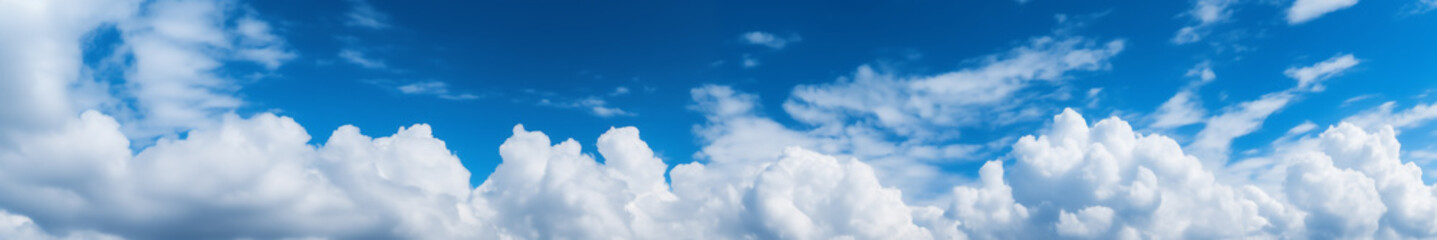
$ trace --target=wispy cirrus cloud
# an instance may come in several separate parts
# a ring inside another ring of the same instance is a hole
[[[1180,29],[1177,33],[1170,41],[1176,44],[1186,44],[1200,41],[1211,32],[1214,25],[1228,21],[1231,17],[1233,11],[1232,6],[1238,1],[1234,0],[1199,0],[1193,2],[1193,7],[1189,10],[1181,15],[1189,18],[1193,23]]]
[[[407,81],[401,81],[377,79],[372,79],[362,81],[378,87],[388,89],[405,95],[426,96],[447,100],[453,100],[457,101],[481,99],[486,95],[471,93],[466,91],[454,90],[447,82],[435,80]]]
[[[384,69],[388,67],[386,63],[382,60],[373,58],[366,56],[361,50],[350,48],[342,49],[337,53],[338,57],[350,63],[369,69]]]
[[[1227,164],[1233,139],[1247,135],[1261,128],[1268,117],[1291,104],[1298,96],[1324,90],[1321,82],[1336,76],[1360,62],[1350,54],[1343,54],[1309,66],[1288,68],[1282,72],[1290,78],[1296,81],[1296,85],[1291,88],[1262,95],[1258,99],[1239,103],[1228,107],[1206,120],[1204,128],[1196,135],[1196,139],[1187,146],[1190,152],[1206,161],[1207,166],[1221,166]]]
[[[1310,121],[1285,131],[1297,137],[1272,143],[1274,150],[1255,157],[1273,160],[1249,169],[1223,165],[1190,144],[1186,149],[1170,135],[1143,132],[1118,116],[1091,120],[1075,110],[1013,107],[1010,102],[1035,103],[1056,97],[1028,93],[1076,81],[1083,72],[1109,71],[1127,42],[1058,34],[1027,39],[956,68],[917,74],[867,65],[838,80],[794,87],[781,112],[766,111],[759,95],[712,83],[689,89],[690,107],[704,118],[691,131],[700,143],[697,161],[675,164],[660,158],[635,127],[611,127],[589,145],[515,125],[497,149],[500,163],[492,171],[468,169],[432,125],[416,124],[394,129],[391,135],[369,136],[353,125],[338,126],[327,136],[313,136],[298,120],[272,113],[236,114],[242,95],[230,89],[241,82],[218,73],[224,70],[273,69],[286,61],[263,54],[243,58],[240,50],[274,48],[282,36],[244,33],[266,28],[216,24],[246,18],[243,6],[207,1],[122,2],[73,0],[68,2],[0,1],[0,50],[0,64],[0,152],[0,239],[190,239],[267,238],[496,239],[835,239],[1025,239],[1430,238],[1437,237],[1437,186],[1422,183],[1423,169],[1411,159],[1432,159],[1432,152],[1403,149],[1397,131],[1431,120],[1431,103],[1402,110],[1391,104],[1324,128]],[[1262,128],[1262,120],[1349,69],[1340,57],[1288,71],[1297,86],[1224,108],[1207,120],[1198,141],[1228,142]],[[135,61],[119,61],[127,73],[117,79],[86,79],[83,49],[89,31],[115,25]],[[994,124],[996,118],[1036,119],[1043,128],[976,144],[923,132]],[[139,106],[129,110],[77,103],[88,94],[66,86],[87,81],[127,85],[110,96]],[[605,100],[630,94],[628,88],[604,88],[589,97],[548,103],[602,115],[624,114]],[[946,172],[930,164],[1007,148],[993,158],[965,159],[983,161],[974,178]],[[400,93],[441,97],[458,92],[444,81],[418,81],[384,85]],[[130,142],[145,135],[125,130],[137,126],[163,126],[155,144],[136,147]],[[1196,67],[1193,76],[1203,83],[1217,77],[1208,68]],[[772,114],[787,114],[801,125],[788,126]],[[486,176],[476,187],[468,181],[474,173]],[[990,119],[967,120],[962,117],[978,114]],[[252,40],[265,44],[232,44]]]
[[[548,98],[540,99],[537,104],[541,106],[546,106],[564,108],[580,109],[600,117],[633,116],[638,115],[616,107],[609,106],[607,100],[596,96],[591,96],[582,98],[570,100],[552,100]]]
[[[1289,25],[1298,25],[1312,20],[1329,13],[1339,10],[1351,7],[1357,4],[1359,0],[1295,0],[1286,11],[1287,17],[1287,21]]]
[[[759,31],[754,31],[752,32],[748,32],[740,35],[740,39],[743,43],[767,47],[776,50],[781,50],[791,44],[799,42],[803,39],[800,36],[795,34],[784,37],[776,35],[771,33]]]
[[[365,0],[350,0],[349,2],[354,6],[344,15],[345,24],[350,26],[374,29],[386,29],[391,27],[388,15],[376,9]]]
[[[1323,87],[1320,83],[1324,80],[1340,75],[1355,66],[1361,62],[1351,54],[1342,54],[1328,59],[1310,66],[1289,68],[1283,72],[1285,75],[1298,81],[1298,88],[1316,91],[1321,91]]]

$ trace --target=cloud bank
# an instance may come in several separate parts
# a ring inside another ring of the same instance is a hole
[[[1127,121],[1114,117],[1091,122],[1075,110],[1031,111],[1043,115],[1058,111],[1046,129],[998,144],[1012,146],[1010,154],[984,163],[973,182],[958,181],[914,160],[947,158],[971,153],[971,146],[878,141],[884,133],[926,137],[908,129],[957,128],[964,109],[1009,113],[1000,103],[1034,84],[1059,82],[1072,72],[1101,70],[1124,45],[1120,40],[1102,42],[1076,37],[1038,37],[973,67],[933,76],[897,77],[861,67],[853,80],[796,88],[784,109],[820,131],[797,131],[758,113],[757,96],[727,86],[707,85],[692,89],[693,106],[707,121],[695,128],[703,144],[698,161],[670,166],[657,157],[635,127],[611,128],[597,139],[597,155],[586,153],[575,139],[556,142],[546,134],[517,125],[499,149],[502,162],[479,187],[468,185],[471,173],[427,124],[400,127],[390,136],[368,137],[352,126],[339,127],[321,144],[309,144],[312,137],[293,119],[270,113],[241,116],[232,111],[244,102],[228,93],[232,80],[216,70],[229,64],[250,64],[272,70],[286,62],[284,43],[268,32],[268,25],[236,5],[204,1],[126,2],[66,2],[0,1],[0,44],[17,51],[0,54],[0,94],[0,210],[0,239],[368,238],[471,239],[544,239],[567,238],[677,239],[1015,239],[1078,238],[1119,239],[1236,238],[1437,238],[1437,186],[1423,184],[1421,167],[1402,159],[1396,128],[1431,119],[1428,104],[1397,112],[1391,105],[1312,135],[1274,143],[1269,165],[1249,170],[1215,166],[1165,135],[1138,133]],[[96,102],[85,101],[86,85],[99,81],[82,74],[83,36],[108,25],[122,33],[126,54],[138,59],[127,68],[126,87]],[[1236,130],[1213,130],[1214,139],[1252,131],[1252,124],[1345,66],[1325,63],[1292,71],[1299,87],[1243,104],[1208,120],[1208,129],[1232,121]],[[826,105],[818,99],[860,89],[875,90],[873,105]],[[928,189],[911,185],[943,188],[932,196],[904,197]],[[875,125],[854,125],[846,118],[877,120]],[[70,8],[88,4],[113,4],[112,8]],[[943,98],[956,92],[978,97],[965,99]],[[158,138],[140,149],[132,142]],[[104,102],[135,102],[119,107]]]
[[[3,149],[0,204],[10,213],[3,232],[12,237],[109,235],[129,238],[352,237],[447,238],[773,238],[796,239],[848,237],[867,239],[1040,238],[1434,237],[1437,231],[1437,189],[1421,182],[1421,168],[1399,159],[1400,147],[1391,128],[1369,131],[1344,123],[1299,141],[1275,156],[1286,161],[1262,173],[1283,179],[1275,184],[1218,179],[1169,137],[1134,133],[1129,123],[1113,117],[1090,124],[1078,113],[1068,110],[1055,117],[1047,134],[1025,136],[1013,145],[1013,163],[990,161],[980,170],[980,182],[953,187],[946,204],[909,204],[898,189],[883,186],[872,166],[856,159],[837,158],[799,147],[787,147],[767,157],[742,161],[713,153],[711,162],[680,164],[667,173],[672,182],[664,181],[666,166],[631,127],[610,129],[597,140],[601,164],[571,139],[554,144],[548,136],[516,126],[513,135],[499,147],[503,163],[477,189],[467,186],[469,174],[426,124],[402,128],[389,137],[371,138],[348,126],[337,129],[323,145],[307,145],[309,137],[294,120],[265,113],[247,119],[229,115],[216,127],[193,130],[184,138],[162,140],[154,146],[132,154],[116,120],[91,110],[54,131],[6,136],[28,140]]]

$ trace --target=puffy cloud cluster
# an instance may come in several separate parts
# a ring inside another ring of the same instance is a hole
[[[0,128],[24,129],[31,127],[50,127],[75,113],[74,109],[87,104],[86,99],[68,96],[72,86],[83,84],[82,63],[81,39],[103,23],[111,22],[132,15],[138,3],[133,1],[12,1],[0,1],[0,40],[0,44],[5,50],[0,52],[0,101],[0,123],[5,123]]]
[[[0,108],[0,121],[15,129],[54,126],[84,109],[104,109],[133,124],[124,125],[125,131],[137,137],[149,137],[207,125],[243,102],[230,94],[235,87],[230,76],[218,73],[218,69],[228,63],[250,63],[271,71],[297,55],[287,50],[284,40],[272,34],[269,24],[259,19],[255,13],[233,3],[220,1],[118,1],[59,0],[55,1],[0,1],[0,36],[0,45],[7,49],[1,56],[4,95],[0,94],[7,104]],[[93,42],[94,35],[110,30],[118,35],[120,44],[111,52],[100,52],[106,59],[98,66],[84,65],[81,55],[85,51],[100,51]],[[123,81],[106,82],[94,76],[111,72],[123,76]]]
[[[1105,238],[1227,238],[1282,235],[1295,217],[1290,210],[1267,193],[1252,186],[1230,185],[1218,181],[1213,173],[1205,169],[1197,158],[1184,154],[1177,142],[1164,136],[1135,134],[1128,123],[1115,118],[1102,120],[1089,127],[1083,118],[1073,111],[1066,111],[1056,117],[1049,135],[1023,137],[1012,147],[1015,160],[1010,179],[1015,200],[1028,206],[1035,219],[1056,219],[1056,237]]]
[[[90,111],[61,130],[29,136],[26,144],[0,149],[0,193],[0,206],[19,215],[8,214],[1,233],[11,236],[89,236],[101,233],[134,238],[279,238],[284,237],[523,238],[703,238],[707,237],[822,238],[846,236],[860,238],[931,238],[927,229],[916,225],[898,190],[881,186],[871,167],[854,159],[842,160],[799,148],[789,148],[780,158],[750,163],[685,164],[674,168],[672,188],[665,180],[666,166],[646,145],[633,127],[612,129],[597,141],[604,164],[583,153],[575,140],[554,144],[542,133],[525,131],[520,125],[500,148],[503,162],[483,185],[472,189],[467,185],[469,174],[439,139],[434,139],[427,124],[403,128],[390,137],[369,138],[350,126],[341,127],[321,146],[308,145],[309,136],[293,120],[265,113],[246,119],[230,115],[214,128],[196,129],[181,139],[163,139],[155,145],[132,155],[115,119]]]
[[[1,150],[0,163],[3,167],[0,206],[31,218],[53,232],[93,230],[136,238],[281,237],[325,236],[337,237],[376,236],[432,232],[431,219],[455,217],[454,207],[433,209],[467,199],[469,174],[439,140],[433,138],[426,124],[402,129],[393,136],[375,139],[360,135],[354,127],[340,127],[322,147],[308,145],[309,135],[291,119],[264,114],[243,120],[230,114],[217,127],[193,130],[184,139],[165,139],[133,155],[116,120],[91,110],[61,129],[32,135],[12,134],[7,137],[27,140]]]
[[[898,189],[884,186],[871,165],[796,147],[742,161],[715,154],[712,162],[681,164],[669,172],[634,128],[614,128],[600,137],[597,146],[603,162],[585,153],[574,139],[553,144],[548,136],[516,126],[513,134],[500,148],[503,163],[477,189],[467,186],[468,173],[426,124],[403,128],[390,137],[373,138],[361,135],[356,127],[340,127],[323,145],[308,145],[309,135],[291,119],[265,114],[249,118],[225,117],[217,127],[192,130],[185,138],[163,140],[133,155],[115,119],[90,111],[57,130],[29,135],[10,134],[30,141],[0,150],[0,204],[8,212],[0,235],[84,238],[111,236],[132,238],[285,237],[550,238],[856,238],[860,239],[1061,238],[1413,237],[1437,237],[1437,189],[1421,182],[1421,168],[1399,159],[1399,144],[1392,129],[1370,132],[1349,124],[1340,124],[1315,137],[1303,139],[1273,157],[1286,159],[1263,174],[1285,176],[1280,184],[1268,185],[1219,178],[1167,136],[1136,134],[1128,123],[1113,117],[1091,124],[1071,109],[1057,116],[1046,134],[1023,137],[1013,147],[1011,166],[994,160],[981,168],[978,183],[955,186],[945,204],[908,204]]]
[[[1424,107],[1404,112],[1401,121],[1335,125],[1321,134],[1279,144],[1270,164],[1242,176],[1186,152],[1176,141],[1162,135],[1137,133],[1126,121],[1111,117],[1091,124],[1074,110],[1063,110],[1044,133],[1018,138],[1008,157],[986,162],[972,184],[909,160],[964,154],[964,147],[878,141],[886,130],[799,119],[821,126],[812,132],[796,131],[760,114],[757,96],[714,85],[692,89],[695,106],[709,121],[696,130],[705,145],[698,156],[706,161],[667,166],[641,138],[636,127],[613,128],[598,138],[596,157],[572,139],[554,143],[547,135],[518,126],[500,148],[501,163],[479,187],[469,186],[470,173],[426,124],[412,125],[385,137],[368,137],[352,126],[339,127],[321,144],[310,144],[311,136],[293,119],[266,113],[243,117],[228,112],[234,104],[224,92],[226,78],[214,73],[226,62],[236,60],[274,69],[285,57],[281,39],[267,33],[268,26],[228,5],[191,1],[147,3],[119,2],[101,12],[69,7],[83,2],[0,1],[0,43],[15,51],[0,52],[0,77],[0,194],[0,239],[374,238],[467,239],[619,238],[624,239],[962,239],[1097,238],[1101,239],[1248,238],[1435,238],[1437,229],[1437,186],[1423,184],[1421,167],[1403,160],[1392,124],[1425,121]],[[963,100],[943,98],[947,94],[976,92],[1009,96],[1033,81],[1058,81],[1069,71],[1103,69],[1108,58],[1122,49],[1120,40],[1101,44],[1086,40],[1038,38],[1010,53],[992,57],[984,67],[921,79],[877,78],[877,88],[852,82],[803,88],[787,105],[822,113],[858,113],[858,118],[928,121],[931,116],[957,116],[956,108],[994,103],[993,96]],[[80,41],[90,30],[113,22],[136,60],[125,76],[142,118],[115,117],[112,112],[78,110],[98,107],[80,100],[86,92]],[[925,103],[913,105],[823,105],[811,96],[839,96],[848,88],[894,92],[875,98]],[[1269,114],[1291,98],[1286,91],[1244,105],[1231,113]],[[144,129],[184,129],[183,134],[163,134],[154,144],[134,150],[130,140],[156,133],[131,129],[136,125]],[[934,185],[944,189],[937,196],[907,197],[901,189],[923,192]],[[1326,75],[1297,73],[1293,78],[1314,84]],[[1222,125],[1224,114],[1209,120],[1209,128]],[[1238,136],[1257,126],[1239,124]],[[1390,106],[1378,114],[1393,115]]]

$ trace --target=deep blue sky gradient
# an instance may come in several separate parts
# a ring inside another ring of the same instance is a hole
[[[1211,111],[1294,86],[1295,81],[1282,75],[1283,69],[1308,65],[1348,52],[1364,61],[1355,70],[1326,82],[1327,91],[1304,96],[1267,120],[1261,130],[1235,140],[1234,153],[1262,147],[1305,120],[1324,126],[1387,101],[1398,101],[1400,108],[1437,99],[1413,99],[1437,84],[1437,14],[1406,14],[1407,1],[1367,1],[1300,25],[1288,26],[1279,4],[1241,3],[1229,22],[1218,24],[1203,42],[1178,46],[1169,41],[1178,29],[1192,22],[1181,14],[1192,7],[1188,1],[1072,1],[1034,0],[1024,3],[1002,0],[938,1],[370,1],[374,7],[389,16],[389,29],[371,29],[346,26],[344,16],[354,5],[347,1],[293,1],[261,0],[248,3],[284,37],[299,57],[269,75],[245,84],[238,92],[248,102],[241,114],[274,110],[301,123],[320,144],[339,126],[352,123],[369,136],[388,136],[401,126],[427,122],[473,173],[472,184],[480,184],[500,161],[497,150],[516,123],[559,140],[574,137],[592,154],[596,138],[611,126],[637,126],[650,146],[670,165],[689,162],[700,146],[691,130],[705,119],[689,109],[689,89],[706,84],[721,84],[759,95],[766,114],[796,129],[806,128],[783,113],[781,105],[795,85],[832,82],[865,64],[883,65],[913,76],[943,73],[977,65],[974,59],[1003,52],[1034,37],[1053,35],[1055,31],[1105,41],[1123,38],[1126,49],[1111,61],[1111,70],[1075,73],[1064,90],[1081,97],[1088,88],[1105,88],[1099,107],[1081,111],[1091,119],[1115,115],[1126,117],[1148,114],[1193,79],[1182,75],[1199,62],[1210,60],[1218,79],[1199,90],[1204,106]],[[481,99],[457,101],[402,93],[372,82],[444,81],[455,91],[484,95]],[[536,106],[537,98],[576,99],[601,96],[612,106],[636,113],[632,116],[601,117],[576,109]],[[1007,126],[966,129],[960,142],[980,143],[1006,136],[1029,134],[1042,128],[1041,121]],[[802,39],[780,50],[740,43],[739,35],[754,30]],[[387,69],[367,69],[336,58],[338,50],[357,47],[388,65]],[[1434,130],[1428,126],[1400,135],[1405,149],[1433,148]],[[948,170],[967,175],[975,174],[979,163],[954,163]],[[739,66],[746,53],[762,62],[753,69]],[[1377,97],[1341,107],[1343,100],[1368,93]],[[1191,126],[1175,130],[1175,134],[1192,136],[1200,127]],[[1082,108],[1086,101],[1077,96],[1061,105]],[[631,89],[631,94],[607,97],[617,86]],[[1057,15],[1080,21],[1082,25],[1060,24]]]

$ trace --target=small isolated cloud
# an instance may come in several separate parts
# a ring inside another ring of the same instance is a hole
[[[1196,79],[1185,86],[1171,98],[1159,106],[1158,110],[1151,116],[1152,122],[1148,127],[1159,129],[1165,129],[1181,127],[1201,122],[1207,115],[1207,110],[1203,107],[1198,91],[1200,87],[1216,79],[1216,75],[1211,68],[1210,63],[1205,61],[1188,70],[1185,76]]]
[[[363,52],[355,49],[342,49],[338,54],[339,57],[351,63],[370,69],[382,69],[387,67],[383,60],[369,58],[365,56]]]
[[[612,97],[615,96],[620,96],[629,94],[631,91],[628,87],[620,86],[618,87],[617,87],[607,95]]]
[[[609,106],[605,99],[596,96],[592,96],[570,101],[556,101],[548,99],[542,99],[537,103],[542,106],[547,106],[563,108],[581,109],[596,116],[603,117],[626,116],[633,116],[637,114],[629,112],[616,107]]]
[[[1357,65],[1360,61],[1351,54],[1343,54],[1318,63],[1310,66],[1300,68],[1296,67],[1290,68],[1284,71],[1285,75],[1298,81],[1297,89],[1302,89],[1316,91],[1321,91],[1323,87],[1321,86],[1320,82],[1329,78],[1339,75],[1344,72]]]
[[[390,27],[387,15],[379,11],[364,0],[352,0],[354,7],[345,15],[346,25],[374,29],[385,29]]]
[[[479,98],[480,96],[468,93],[452,93],[448,86],[445,82],[435,81],[424,81],[397,86],[397,88],[401,93],[415,95],[428,95],[437,97],[442,99],[453,100],[470,100]]]
[[[1363,95],[1355,96],[1347,99],[1342,102],[1340,106],[1343,107],[1350,105],[1350,104],[1366,100],[1368,99],[1372,99],[1379,96],[1378,94],[1365,94]]]
[[[786,37],[780,37],[770,33],[758,31],[754,31],[740,35],[740,39],[747,44],[765,46],[776,50],[780,50],[786,47],[787,45],[801,41],[801,39],[797,34]]]
[[[1292,135],[1301,134],[1306,133],[1317,128],[1317,124],[1310,121],[1306,121],[1288,130],[1287,134]]]
[[[1290,25],[1297,25],[1317,18],[1325,14],[1353,6],[1358,3],[1358,0],[1295,0],[1287,11],[1287,20]]]
[[[760,63],[758,59],[754,57],[750,54],[744,54],[741,62],[743,67],[746,68],[752,68],[757,67]]]
[[[1159,106],[1158,110],[1153,115],[1153,123],[1149,127],[1161,129],[1181,127],[1201,122],[1207,116],[1207,112],[1202,106],[1196,92],[1192,90],[1183,90],[1174,95],[1168,100]]]
[[[1232,12],[1231,7],[1237,0],[1198,0],[1193,3],[1193,7],[1181,15],[1189,17],[1193,23],[1180,29],[1171,41],[1177,44],[1185,44],[1199,41],[1210,32],[1213,25],[1226,21],[1231,17]]]

